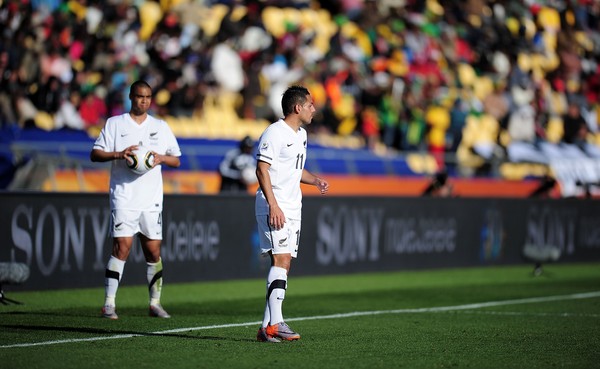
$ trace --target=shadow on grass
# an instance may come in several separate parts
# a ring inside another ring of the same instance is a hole
[[[18,331],[29,331],[33,332],[48,331],[52,332],[79,333],[111,336],[118,335],[123,335],[128,336],[130,335],[152,337],[152,336],[161,337],[181,338],[197,340],[214,340],[238,342],[255,341],[251,339],[244,339],[228,337],[208,336],[189,335],[185,334],[152,332],[145,332],[122,330],[104,329],[85,327],[46,326],[38,325],[18,325],[4,324],[0,326],[4,329],[10,329]]]

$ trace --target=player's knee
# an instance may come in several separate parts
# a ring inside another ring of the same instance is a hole
[[[292,258],[290,254],[275,254],[277,255],[273,255],[273,266],[282,268],[289,272]]]

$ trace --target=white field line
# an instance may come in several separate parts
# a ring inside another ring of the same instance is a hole
[[[286,318],[287,322],[294,321],[319,320],[328,319],[340,319],[354,317],[388,314],[427,313],[461,311],[501,306],[558,301],[584,299],[595,298],[600,297],[600,291],[574,294],[556,296],[536,297],[520,299],[486,302],[462,305],[422,308],[387,310],[355,312],[326,315],[292,318]],[[255,321],[251,322],[214,325],[172,329],[141,334],[123,334],[108,336],[57,340],[5,345],[0,345],[0,349],[9,348],[21,348],[69,343],[88,342],[136,337],[169,334],[202,330],[218,329],[258,325],[262,323],[261,321]],[[518,315],[521,313],[501,312],[488,312],[492,314]],[[555,316],[577,316],[574,314],[564,313],[566,314],[552,314]]]

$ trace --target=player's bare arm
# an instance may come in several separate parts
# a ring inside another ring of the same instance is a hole
[[[166,165],[173,168],[177,168],[181,165],[180,159],[179,157],[168,155],[162,155],[155,152],[152,152],[154,159],[153,167],[160,164]]]
[[[259,184],[263,192],[269,207],[269,222],[272,227],[276,229],[280,229],[283,228],[285,221],[285,216],[278,204],[272,189],[272,186],[269,173],[270,164],[263,161],[258,161],[257,166],[256,173]]]
[[[138,149],[138,145],[133,145],[128,147],[124,150],[119,152],[109,152],[98,149],[93,149],[90,154],[90,158],[92,162],[105,162],[115,160],[121,160],[127,157],[132,157],[135,150]]]

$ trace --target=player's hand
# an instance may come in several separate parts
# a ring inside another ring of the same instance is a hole
[[[134,153],[133,152],[138,149],[138,145],[133,145],[128,147],[120,153],[119,158],[127,160],[131,162],[132,161],[132,157],[134,157]]]
[[[153,168],[158,165],[163,163],[165,160],[164,161],[164,156],[157,153],[153,151],[151,151],[152,157],[153,155],[152,166]]]
[[[277,230],[282,229],[285,223],[285,217],[282,210],[277,206],[271,206],[269,212],[269,225],[273,228]]]
[[[329,185],[327,181],[321,178],[318,178],[317,176],[315,183],[316,186],[319,190],[321,194],[323,194],[327,193],[329,189]]]

